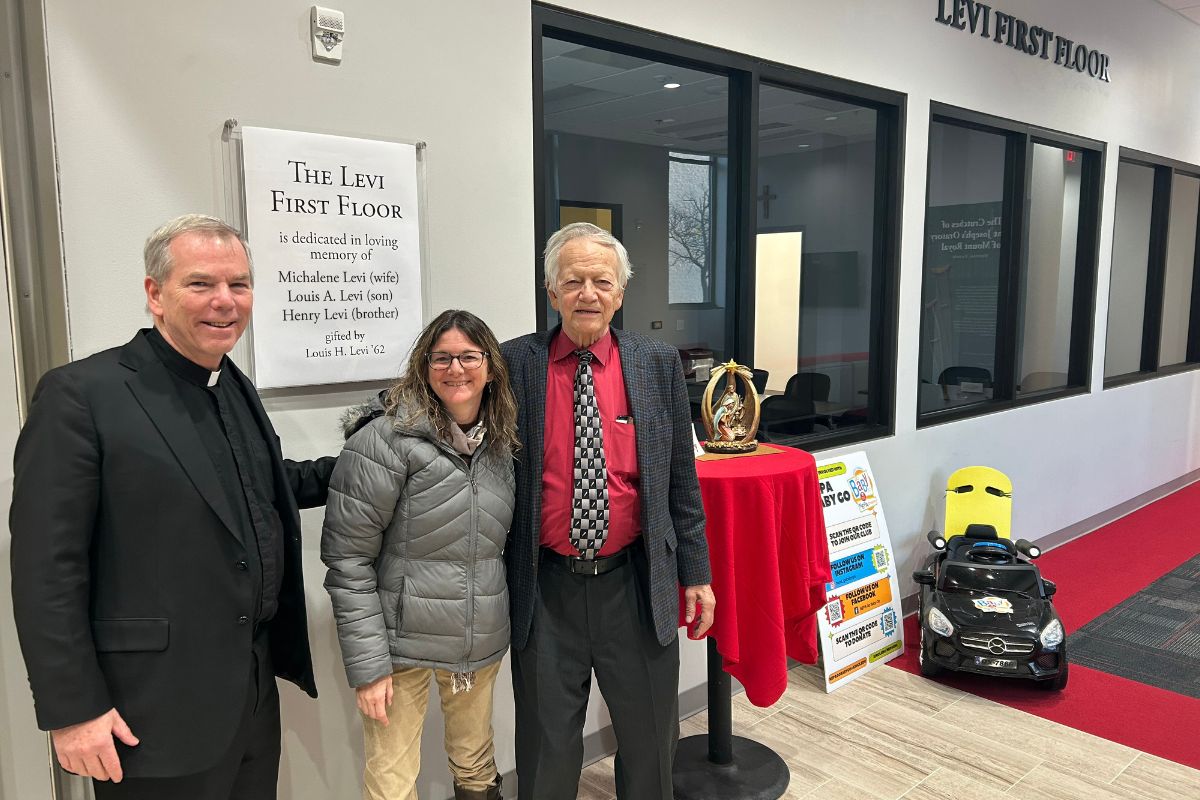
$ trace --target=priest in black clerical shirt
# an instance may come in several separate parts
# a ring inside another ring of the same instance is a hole
[[[93,778],[97,798],[275,798],[280,750],[280,723],[276,676],[292,681],[315,697],[303,591],[298,508],[323,505],[334,457],[296,463],[282,458],[278,439],[251,383],[227,357],[249,322],[253,300],[251,260],[239,232],[212,216],[186,215],[161,226],[146,242],[144,287],[155,327],[138,332],[129,343],[48,372],[40,382],[16,448],[14,494],[10,515],[13,602],[40,728],[50,731],[58,759],[66,770]]]

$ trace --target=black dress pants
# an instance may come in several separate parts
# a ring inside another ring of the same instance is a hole
[[[519,800],[562,800],[576,797],[583,758],[583,730],[593,670],[611,717],[617,740],[615,775],[618,800],[669,800],[672,796],[672,766],[679,733],[678,714],[679,641],[662,646],[655,635],[646,588],[648,584],[646,559],[642,545],[636,544],[628,563],[599,576],[575,574],[558,562],[543,559],[539,568],[538,593],[530,637],[525,648],[511,653],[516,710],[516,751]]]
[[[92,781],[96,800],[274,800],[277,796],[278,772],[281,749],[281,734],[279,698],[265,636],[256,638],[251,674],[241,721],[228,749],[216,765],[200,773],[169,778],[145,778],[127,777],[120,783]]]

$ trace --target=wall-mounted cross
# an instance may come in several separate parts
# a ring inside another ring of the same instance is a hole
[[[770,201],[778,198],[778,195],[771,193],[769,183],[763,186],[763,193],[757,196],[757,198],[763,205],[763,215],[764,219],[769,219],[769,213]]]

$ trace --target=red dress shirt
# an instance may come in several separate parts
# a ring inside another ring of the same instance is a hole
[[[638,465],[634,426],[625,389],[618,348],[610,330],[589,348],[593,354],[592,371],[601,420],[609,499],[609,533],[599,556],[613,555],[632,543],[641,533]],[[560,330],[551,343],[547,379],[540,544],[561,554],[578,556],[579,552],[570,540],[574,463],[574,379],[579,360],[573,355],[576,345]]]

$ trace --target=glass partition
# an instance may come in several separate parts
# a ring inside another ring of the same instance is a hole
[[[1171,366],[1188,361],[1188,346],[1196,250],[1198,203],[1200,199],[1200,178],[1176,172],[1172,179],[1169,224],[1161,326],[1159,366]]]
[[[1116,204],[1105,357],[1105,378],[1135,372],[1141,369],[1151,226],[1151,217],[1154,189],[1154,169],[1148,166],[1122,161],[1118,168]]]
[[[1079,229],[1079,218],[1083,154],[1079,151],[1035,142],[1032,148],[1032,163],[1029,196],[1027,234],[1028,247],[1021,280],[1019,344],[1016,394],[1020,396],[1068,386]]]
[[[728,308],[727,247],[731,188],[728,181],[729,81],[728,76],[549,37],[542,37],[542,103],[547,196],[545,228],[549,234],[578,216],[578,209],[606,209],[615,234],[627,248],[635,273],[614,325],[648,333],[685,350],[709,351],[714,360],[728,359],[732,321]],[[547,307],[548,325],[557,324],[557,314]]]
[[[1001,134],[936,121],[931,124],[922,311],[919,410],[922,414],[991,400],[994,386],[1005,181],[1006,136]]]
[[[766,390],[777,398],[764,404],[763,417],[767,430],[792,435],[865,423],[871,390],[870,381],[872,293],[875,252],[876,157],[878,113],[871,108],[784,87],[763,84],[759,94],[756,226],[756,325],[754,365],[767,371]]]

